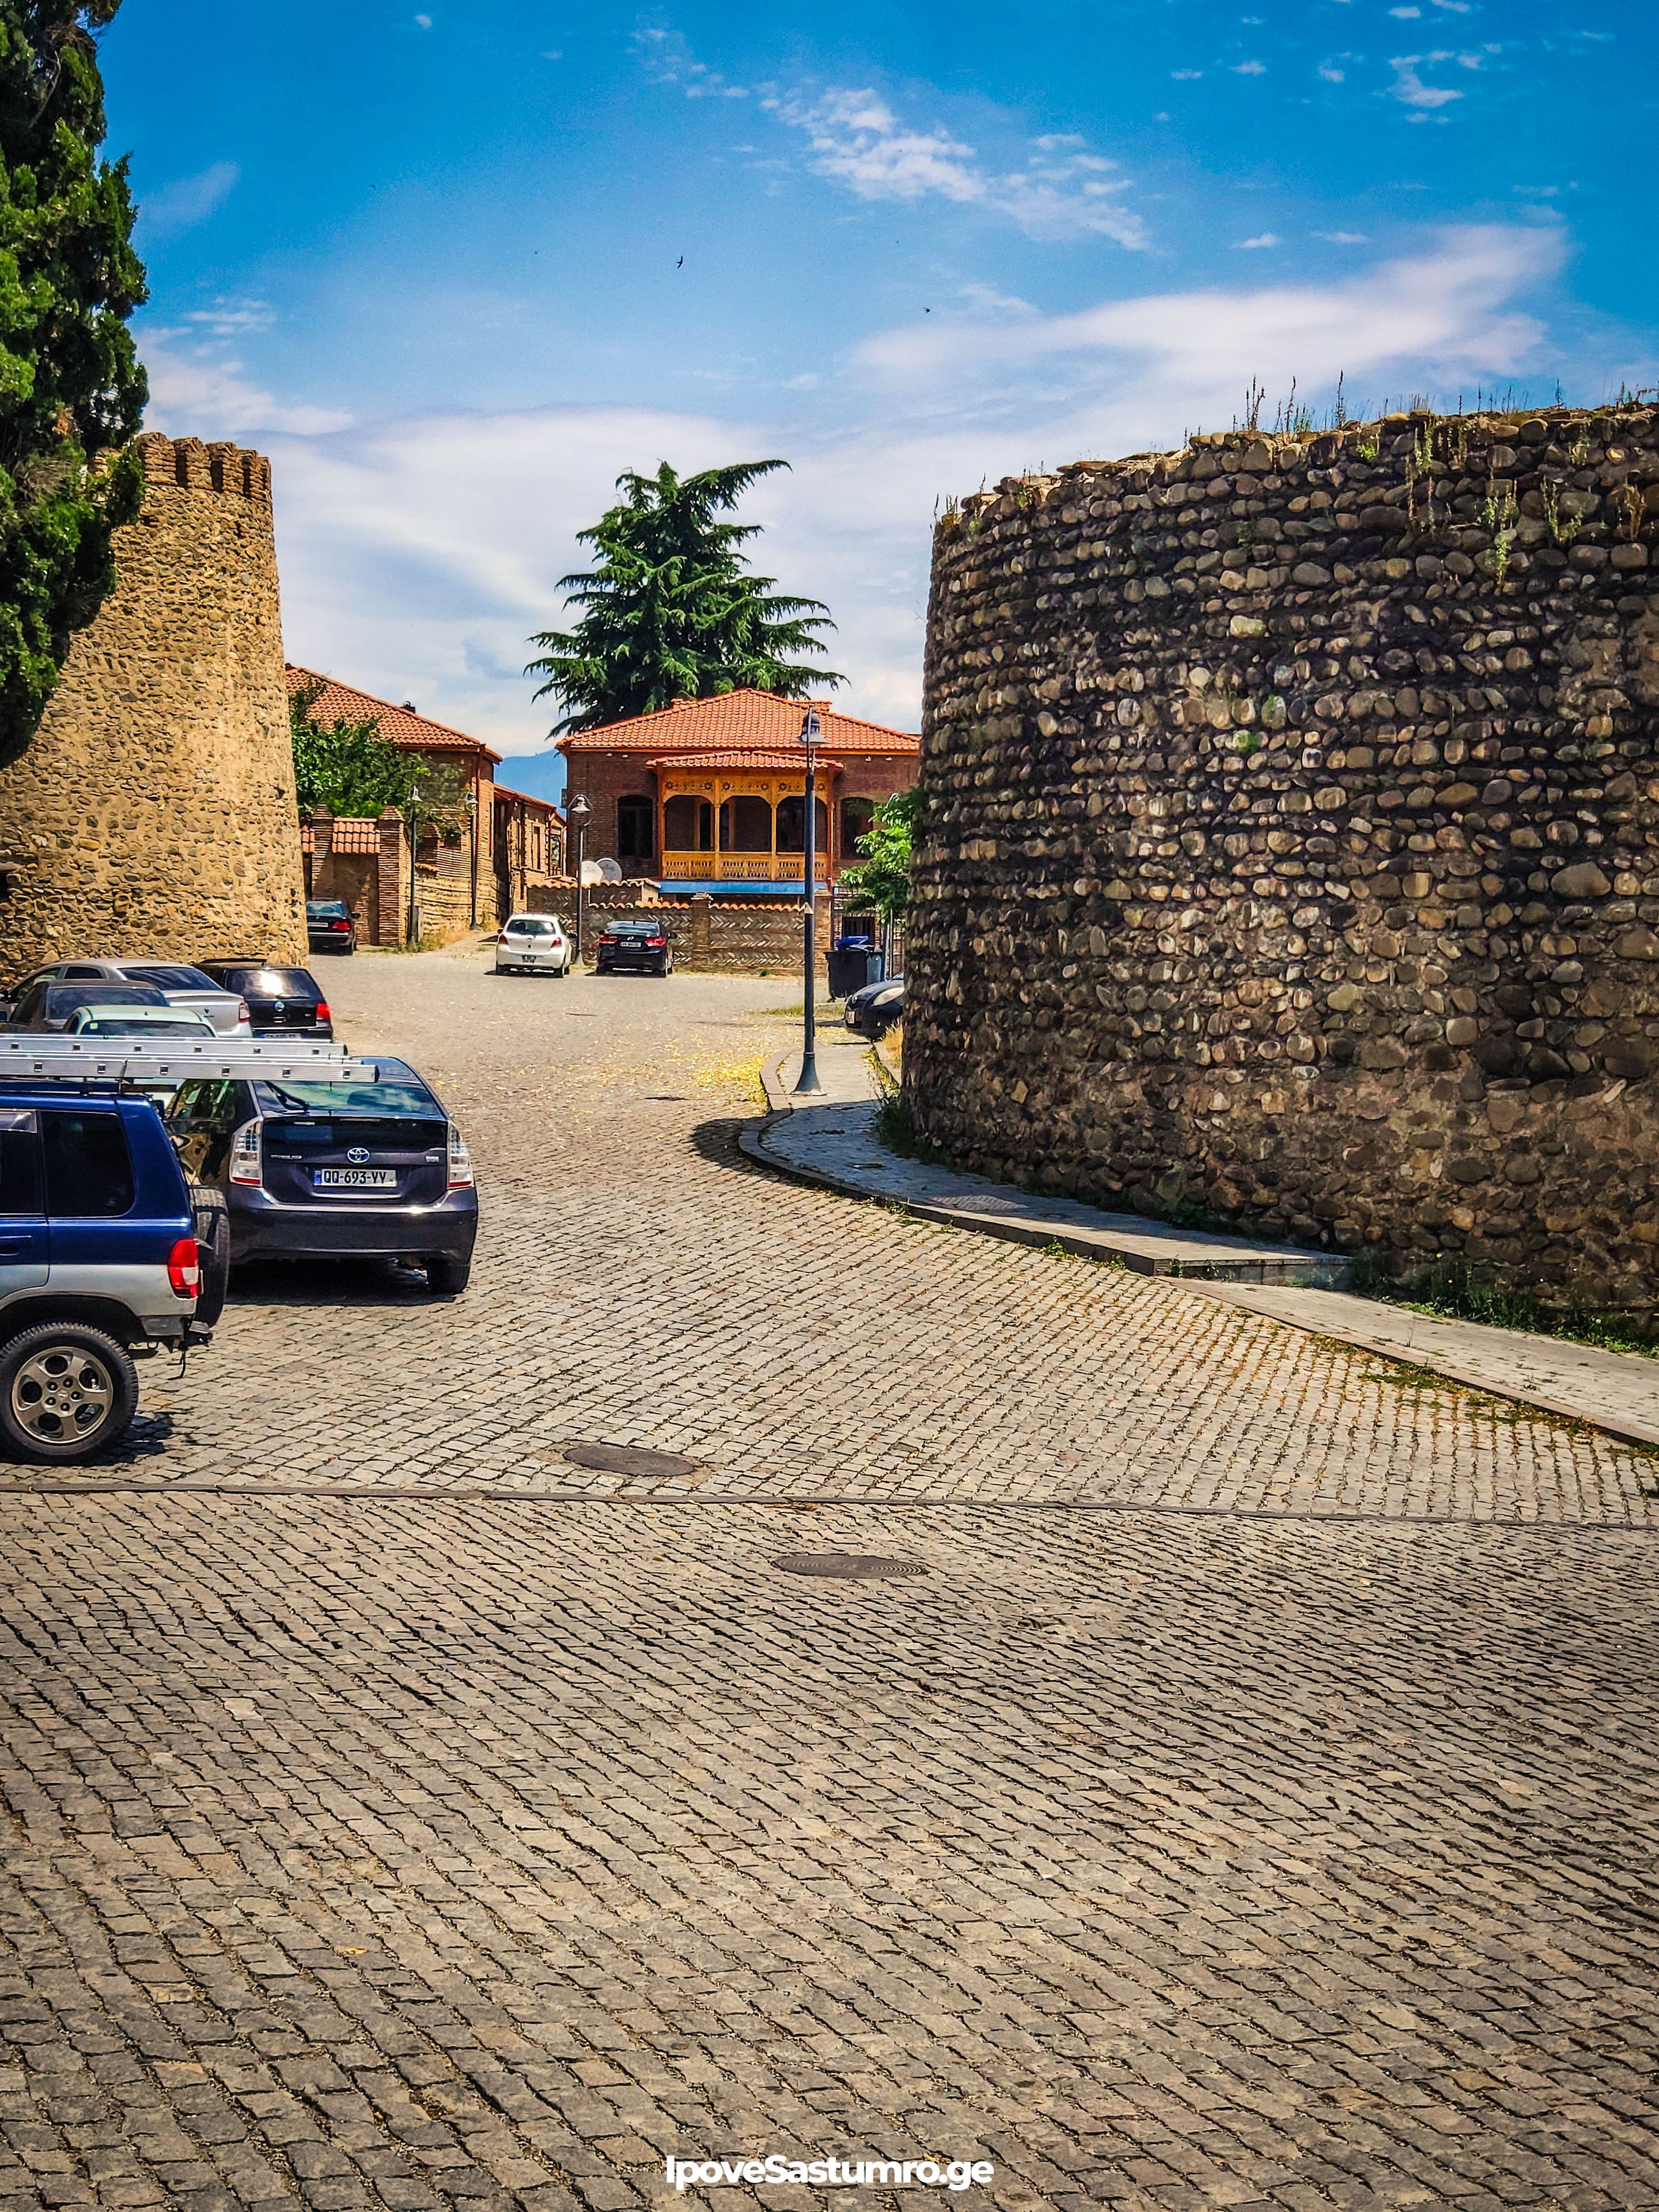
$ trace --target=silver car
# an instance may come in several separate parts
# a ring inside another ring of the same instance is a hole
[[[160,991],[167,1004],[185,1012],[202,1015],[221,1036],[247,1037],[252,1034],[247,1002],[198,969],[187,964],[140,958],[82,958],[62,960],[33,971],[0,998],[0,1018],[9,1018],[13,1007],[33,984],[49,982],[146,986]]]

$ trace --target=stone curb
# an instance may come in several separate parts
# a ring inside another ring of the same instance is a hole
[[[766,1144],[768,1133],[787,1121],[794,1110],[782,1073],[793,1055],[785,1055],[763,1067],[762,1077],[769,1111],[738,1133],[744,1154],[775,1174],[866,1202],[891,1201],[918,1219],[1030,1246],[1059,1246],[1078,1257],[1117,1260],[1180,1291],[1233,1305],[1396,1364],[1418,1366],[1453,1383],[1574,1421],[1629,1443],[1659,1447],[1659,1365],[1636,1354],[1585,1352],[1577,1346],[1472,1323],[1431,1321],[1378,1303],[1376,1324],[1353,1315],[1372,1304],[1341,1291],[1201,1278],[1156,1269],[1141,1256],[1125,1255],[1106,1234],[1042,1222],[1026,1223],[908,1196],[897,1186],[885,1191],[778,1153]],[[1583,1396],[1493,1371],[1492,1360],[1552,1352],[1589,1369]],[[1652,1407],[1628,1413],[1607,1407],[1594,1371],[1606,1362],[1625,1383],[1651,1391]],[[1440,1341],[1406,1341],[1419,1328]],[[1468,1350],[1443,1340],[1468,1334]]]

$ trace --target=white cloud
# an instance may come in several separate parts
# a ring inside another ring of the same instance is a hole
[[[1194,69],[1182,69],[1171,72],[1172,78],[1176,81],[1194,81],[1201,78],[1204,74],[1203,70]]]
[[[1324,81],[1336,84],[1346,82],[1346,71],[1329,64],[1320,65],[1316,74]]]
[[[1116,203],[1130,185],[1110,162],[1089,150],[1085,141],[1071,135],[1038,136],[1011,166],[1000,168],[943,125],[907,124],[879,94],[870,88],[789,88],[734,84],[696,58],[679,33],[649,27],[635,33],[634,46],[648,74],[690,97],[755,98],[762,110],[806,139],[810,168],[866,201],[944,200],[1010,219],[1032,237],[1103,235],[1135,251],[1148,244],[1142,222]]]
[[[1369,234],[1346,230],[1316,232],[1314,236],[1322,241],[1339,245],[1355,245],[1367,242]]]
[[[143,227],[157,235],[170,235],[194,227],[211,217],[240,182],[240,170],[235,162],[221,161],[192,176],[174,180],[145,197],[140,203],[139,214]]]
[[[140,345],[150,386],[150,404],[146,414],[146,427],[164,429],[173,436],[195,435],[211,441],[275,433],[301,437],[326,434],[343,428],[351,418],[338,410],[283,404],[245,378],[241,364],[208,348],[179,348],[179,331],[148,331]]]
[[[1441,234],[1423,249],[1330,284],[1244,286],[1115,300],[1074,315],[1052,316],[1000,291],[957,295],[955,321],[935,315],[859,346],[811,399],[811,433],[800,428],[802,401],[780,397],[778,415],[562,407],[492,416],[449,413],[328,431],[319,410],[285,407],[252,387],[233,366],[151,356],[163,428],[257,441],[273,453],[288,648],[294,658],[402,698],[511,750],[538,744],[552,719],[521,675],[528,635],[557,616],[556,578],[581,562],[574,534],[608,505],[617,472],[667,459],[682,470],[782,452],[795,466],[758,488],[744,511],[766,526],[757,558],[790,589],[826,599],[839,623],[831,657],[854,681],[836,697],[852,709],[904,727],[916,726],[933,502],[1021,468],[1174,445],[1190,427],[1230,421],[1253,374],[1273,392],[1328,390],[1346,368],[1350,393],[1524,374],[1540,332],[1512,303],[1517,291],[1549,276],[1562,250],[1553,226],[1492,227]]]
[[[1474,54],[1455,54],[1444,49],[1430,53],[1392,58],[1390,64],[1396,75],[1391,91],[1394,97],[1419,113],[1419,118],[1466,96],[1461,90],[1426,84],[1419,72],[1423,64],[1436,64],[1454,61],[1465,69],[1479,69],[1481,57]]]
[[[1117,203],[1129,183],[1073,137],[1039,137],[1017,166],[1000,171],[982,161],[975,148],[939,126],[916,128],[904,124],[874,90],[838,88],[814,96],[768,93],[762,102],[767,111],[806,137],[811,168],[867,200],[917,200],[933,196],[1005,216],[1033,236],[1104,235],[1133,250],[1148,243],[1140,220]]]
[[[1284,243],[1279,235],[1268,231],[1236,243],[1236,250],[1247,251],[1275,247]]]
[[[1258,60],[1249,60],[1233,66],[1233,73],[1258,76],[1267,74],[1266,65]]]

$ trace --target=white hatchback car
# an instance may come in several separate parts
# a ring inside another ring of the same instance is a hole
[[[543,914],[516,914],[505,923],[497,942],[494,972],[498,974],[526,973],[550,974],[562,977],[570,974],[574,958],[573,948],[557,916]]]

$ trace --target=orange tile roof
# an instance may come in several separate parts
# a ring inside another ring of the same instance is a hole
[[[382,737],[398,744],[424,752],[463,750],[481,755],[493,764],[503,757],[475,738],[419,714],[410,706],[392,702],[314,672],[289,664],[286,669],[289,694],[319,684],[322,688],[311,710],[314,719],[325,723],[377,720]]]
[[[519,804],[551,814],[556,820],[562,823],[564,817],[562,811],[555,803],[532,794],[520,793],[502,784],[497,779],[493,785],[495,796],[511,804]]]
[[[560,742],[565,754],[619,751],[748,750],[781,748],[800,758],[797,740],[806,702],[786,699],[751,689],[742,689],[704,699],[678,701],[669,708],[568,736]],[[919,754],[920,737],[842,714],[816,701],[826,747],[838,754],[913,756]]]
[[[798,745],[791,752],[756,749],[689,752],[651,759],[644,764],[653,770],[761,769],[805,774],[805,748]],[[818,750],[815,765],[819,775],[841,773],[842,763],[827,758]]]

